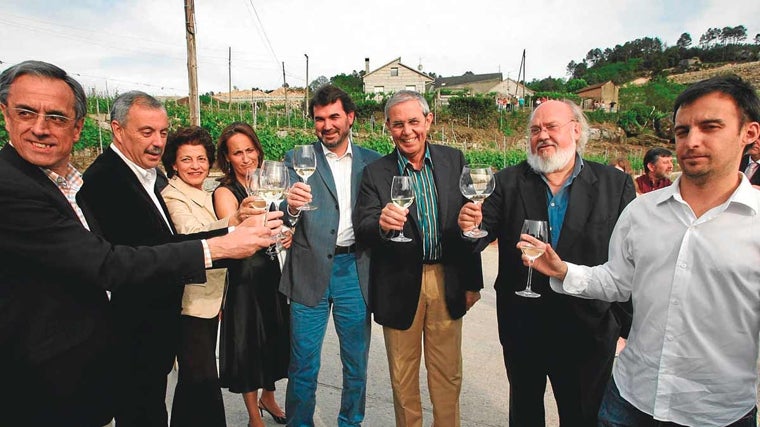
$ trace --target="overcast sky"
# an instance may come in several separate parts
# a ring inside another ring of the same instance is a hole
[[[306,81],[306,53],[309,57],[309,79],[364,70],[364,57],[369,57],[372,70],[400,56],[403,64],[449,78],[470,71],[477,74],[500,72],[506,77],[517,78],[523,48],[526,52],[527,80],[546,77],[564,77],[567,63],[582,60],[590,49],[610,47],[644,36],[659,37],[665,43],[673,46],[682,32],[690,33],[695,44],[707,28],[746,25],[749,43],[760,30],[760,1],[756,0],[564,0],[535,0],[531,1],[485,0],[454,1],[442,0],[386,0],[382,1],[340,0],[195,0],[200,92],[226,92],[228,85],[228,47],[232,50],[232,85],[242,88],[273,89],[282,85],[282,64],[284,60],[288,85],[303,87]],[[188,91],[183,0],[67,0],[59,3],[48,0],[0,0],[0,70],[29,58],[55,63],[77,77],[86,89],[111,92],[138,89],[157,95],[185,95]]]

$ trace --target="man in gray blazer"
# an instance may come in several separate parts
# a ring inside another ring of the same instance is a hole
[[[313,144],[317,159],[316,171],[307,182],[300,182],[293,166],[293,152],[287,152],[285,159],[293,184],[287,199],[287,213],[291,223],[297,221],[293,242],[283,269],[279,290],[291,299],[291,351],[286,400],[287,421],[290,426],[312,426],[322,344],[331,308],[340,343],[344,377],[340,411],[337,420],[337,426],[359,426],[364,418],[368,353],[370,340],[370,316],[367,308],[368,294],[369,257],[362,247],[356,245],[351,218],[363,169],[367,164],[380,157],[379,153],[353,145],[349,135],[355,116],[356,105],[345,92],[331,84],[317,90],[309,104],[310,115],[314,120],[318,140]],[[298,209],[308,203],[318,209],[304,212]]]

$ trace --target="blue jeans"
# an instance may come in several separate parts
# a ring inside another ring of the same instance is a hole
[[[657,421],[651,416],[639,410],[632,405],[621,396],[613,378],[611,378],[608,384],[600,409],[598,417],[598,422],[600,427],[678,427],[679,425],[671,422]],[[757,427],[757,407],[740,419],[727,427]]]
[[[291,351],[286,398],[286,409],[288,425],[294,427],[313,426],[313,415],[315,410],[317,381],[320,365],[321,349],[332,305],[334,322],[340,345],[340,352],[343,369],[343,385],[340,410],[337,421],[338,426],[360,426],[364,418],[366,395],[367,366],[370,340],[370,317],[359,285],[354,254],[335,255],[331,279],[325,294],[316,306],[310,307],[295,302],[291,302]]]

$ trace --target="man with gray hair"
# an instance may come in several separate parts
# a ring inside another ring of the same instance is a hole
[[[510,426],[544,425],[544,396],[547,375],[551,382],[558,407],[561,425],[580,426],[596,425],[596,417],[614,359],[617,339],[631,318],[622,307],[602,301],[575,299],[552,292],[544,275],[534,274],[532,287],[541,297],[527,298],[514,293],[525,288],[528,273],[515,246],[525,219],[548,221],[551,245],[565,258],[582,262],[605,262],[611,233],[621,211],[635,196],[632,180],[628,175],[612,167],[581,159],[581,155],[587,140],[588,124],[580,108],[571,101],[548,100],[535,109],[529,120],[529,142],[526,161],[497,173],[495,192],[480,205],[469,203],[462,207],[458,221],[462,231],[468,231],[478,224],[489,233],[477,246],[480,251],[497,238],[499,243],[499,272],[496,282],[499,334],[510,387]]]
[[[423,345],[433,412],[433,425],[458,427],[460,423],[459,399],[462,379],[462,358],[461,354],[462,316],[478,301],[483,283],[480,256],[474,251],[471,243],[461,238],[456,220],[459,210],[466,200],[459,191],[459,173],[466,163],[462,152],[453,148],[430,143],[427,138],[433,116],[424,97],[414,91],[399,91],[388,100],[385,108],[386,122],[396,147],[394,151],[369,165],[365,169],[353,218],[358,243],[371,249],[370,268],[370,304],[375,321],[383,326],[394,403],[396,427],[422,427],[422,411],[419,384],[419,371]],[[410,176],[414,192],[414,204],[405,209],[391,203],[391,182],[396,175]],[[404,244],[390,240],[391,235],[401,230],[413,240]]]

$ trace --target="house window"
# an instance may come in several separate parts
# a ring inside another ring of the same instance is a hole
[[[374,89],[374,93],[384,93],[384,86],[375,86]]]
[[[411,91],[416,91],[416,86],[414,85],[407,85],[406,84],[405,89]]]
[[[390,75],[391,77],[395,77],[399,75],[398,72],[398,67],[392,67],[390,70]]]

